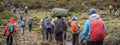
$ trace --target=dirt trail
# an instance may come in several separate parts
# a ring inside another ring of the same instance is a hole
[[[47,43],[51,45],[54,45],[54,42],[50,42],[45,40],[42,40],[42,35],[39,34],[41,33],[33,32],[35,31],[29,32],[29,31],[26,27],[25,29],[25,34],[23,35],[21,35],[20,28],[20,26],[18,26],[17,34],[14,40],[16,41],[14,41],[15,45],[44,45],[41,43]],[[33,15],[26,15],[25,18],[29,18],[31,16],[35,16],[36,14],[29,12],[29,13]],[[66,40],[65,45],[72,45],[72,42],[70,40],[69,42],[67,41]],[[20,21],[20,19],[18,15],[16,15],[16,16],[18,20],[17,21],[18,25]],[[28,25],[26,25],[27,28]],[[37,34],[38,34],[38,35],[37,36]]]
[[[15,41],[15,45],[34,45],[36,38],[36,33],[32,31],[33,32],[29,32],[29,31],[26,27],[24,33],[26,34],[22,35],[21,34],[20,26],[18,24],[18,28],[17,33],[14,40],[15,40],[14,43]],[[19,16],[20,15],[16,14],[17,20],[16,22],[19,24],[20,20]],[[30,16],[28,15],[26,16],[24,17],[27,18]],[[25,26],[28,27],[28,25]]]

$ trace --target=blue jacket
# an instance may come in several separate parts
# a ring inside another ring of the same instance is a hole
[[[86,24],[85,22],[84,28],[82,32],[81,41],[85,39],[88,34],[89,37],[90,33],[90,19],[86,20]],[[104,23],[104,27],[106,33],[106,25]],[[90,41],[90,37],[86,40]]]

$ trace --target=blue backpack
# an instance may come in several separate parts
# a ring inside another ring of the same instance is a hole
[[[21,13],[23,12],[19,13],[20,17],[23,17],[23,13]]]
[[[14,32],[14,24],[9,24],[8,32],[10,32],[10,33]]]
[[[52,25],[51,24],[50,20],[46,20],[46,26],[47,28],[51,28]]]
[[[21,21],[20,25],[21,27],[25,27],[25,21]]]

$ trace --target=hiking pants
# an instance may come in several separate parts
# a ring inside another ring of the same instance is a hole
[[[13,43],[13,37],[11,36],[7,36],[6,41],[7,45],[12,45]]]
[[[45,38],[45,30],[44,29],[40,30],[40,31],[43,37],[44,40]]]
[[[93,42],[91,41],[87,41],[87,45],[103,45],[103,41]]]
[[[112,9],[110,9],[110,14],[112,14]]]
[[[73,45],[78,45],[78,41],[79,39],[78,38],[79,34],[73,33],[73,39],[72,37],[73,41]]]
[[[50,39],[52,39],[52,35],[51,28],[47,28],[46,33],[46,37],[47,41],[50,36]]]
[[[33,31],[32,30],[32,24],[29,24],[29,32]]]
[[[66,34],[68,33],[64,32],[64,40],[66,40],[67,35]]]
[[[21,22],[23,18],[24,17],[20,17]]]
[[[21,27],[21,34],[24,35],[24,27]]]

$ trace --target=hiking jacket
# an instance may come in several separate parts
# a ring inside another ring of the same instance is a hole
[[[6,36],[14,36],[14,35],[16,31],[17,26],[15,22],[14,23],[14,19],[10,19],[9,23],[7,23],[6,27],[5,25],[4,34]],[[8,32],[9,26],[9,24],[14,24],[14,32],[10,33]]]
[[[90,19],[86,20],[83,31],[82,32],[81,41],[83,41],[86,37],[88,34],[88,39],[86,40],[90,41],[90,36],[89,38],[90,34],[90,21],[93,19],[99,18],[99,15],[93,15],[89,16],[89,18]],[[104,23],[104,30],[106,33],[106,25]]]

